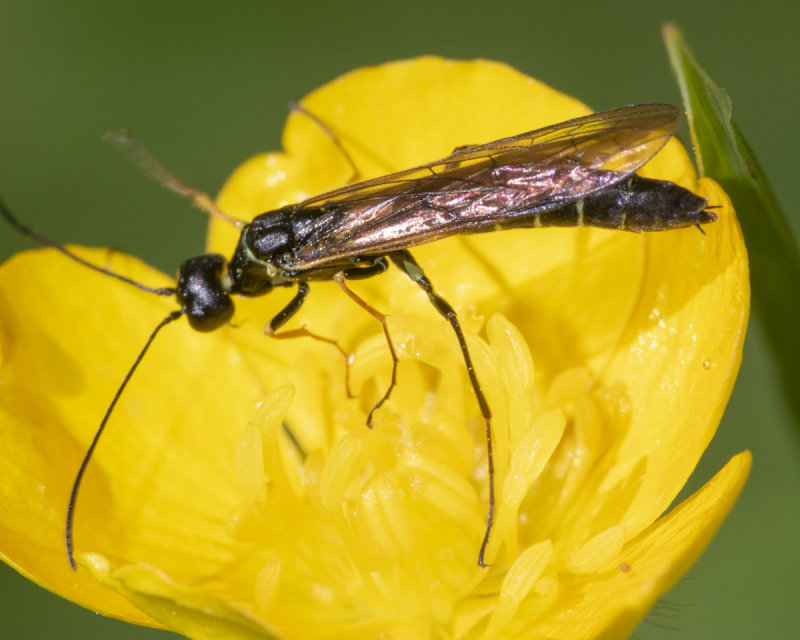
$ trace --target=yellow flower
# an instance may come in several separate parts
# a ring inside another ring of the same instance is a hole
[[[704,228],[641,235],[589,229],[531,229],[448,239],[414,249],[416,257],[439,291],[458,310],[494,417],[497,511],[485,569],[475,566],[487,510],[488,486],[483,426],[453,334],[417,287],[396,271],[352,285],[360,295],[386,314],[400,358],[399,386],[368,431],[364,417],[389,384],[390,360],[380,327],[331,283],[312,283],[310,298],[293,324],[337,339],[354,354],[351,383],[358,397],[348,400],[341,355],[331,346],[308,340],[269,340],[261,327],[294,293],[287,288],[260,299],[239,300],[233,325],[210,335],[194,334],[184,321],[166,327],[125,392],[87,473],[78,504],[75,537],[78,573],[70,571],[63,544],[65,506],[76,468],[111,396],[151,328],[176,305],[85,269],[50,250],[18,254],[0,270],[0,429],[4,462],[0,469],[2,555],[6,562],[44,587],[104,614],[147,625],[168,627],[193,638],[623,638],[701,553],[735,500],[750,467],[749,453],[737,455],[700,491],[664,516],[718,426],[738,369],[748,310],[747,260],[738,225],[726,195],[710,180],[697,181],[684,150],[673,140],[641,173],[678,182],[708,198],[720,219]],[[309,95],[303,106],[327,123],[358,165],[357,177],[326,132],[302,114],[291,114],[284,137],[285,152],[256,156],[234,172],[218,201],[231,215],[247,217],[340,185],[442,157],[459,145],[485,142],[587,113],[587,107],[501,64],[423,59],[358,70]],[[83,256],[152,286],[167,285],[170,280],[129,257],[85,250]],[[208,246],[229,256],[236,233],[215,222]]]

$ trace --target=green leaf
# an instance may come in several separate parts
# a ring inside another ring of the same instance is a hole
[[[795,239],[778,204],[770,185],[749,145],[732,117],[732,101],[698,63],[676,26],[667,23],[662,31],[672,69],[678,81],[687,115],[699,173],[715,179],[730,196],[743,230],[750,260],[753,308],[757,313],[781,377],[782,386],[796,422],[800,425],[800,330],[800,253]]]

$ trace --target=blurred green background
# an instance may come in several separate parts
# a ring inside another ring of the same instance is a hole
[[[701,62],[732,96],[736,117],[770,177],[796,236],[800,235],[796,149],[800,146],[798,84],[800,5],[784,2],[702,1],[644,2],[469,2],[273,2],[143,1],[132,3],[81,0],[63,1],[0,2],[0,194],[18,215],[35,228],[58,240],[124,249],[172,274],[182,259],[203,249],[204,218],[148,179],[99,141],[103,132],[130,126],[162,161],[188,183],[213,193],[239,161],[260,150],[277,149],[288,103],[342,73],[361,66],[425,54],[502,60],[600,109],[648,101],[680,102],[659,34],[665,20],[677,21]],[[694,490],[742,448],[754,451],[754,470],[738,505],[700,562],[664,599],[635,633],[635,638],[777,638],[794,636],[797,630],[797,598],[800,593],[800,464],[800,442],[782,398],[756,318],[752,319],[740,377],[719,432],[691,482]],[[170,634],[133,627],[100,617],[45,592],[4,566],[0,567],[0,635],[9,638],[165,638]],[[4,227],[0,232],[0,259],[29,246]]]

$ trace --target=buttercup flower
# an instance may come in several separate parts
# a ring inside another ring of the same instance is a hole
[[[719,220],[703,228],[646,234],[584,229],[529,229],[451,238],[412,250],[437,289],[458,310],[493,416],[497,497],[496,520],[483,569],[476,564],[487,512],[488,480],[483,425],[455,337],[418,287],[396,270],[351,286],[387,316],[400,361],[399,385],[368,430],[365,416],[388,386],[391,363],[381,327],[331,283],[313,283],[308,301],[292,324],[335,338],[354,355],[350,383],[356,397],[348,398],[342,355],[332,346],[308,339],[271,340],[261,328],[293,295],[291,288],[240,301],[232,325],[209,335],[195,334],[183,320],[164,329],[123,396],[86,474],[76,513],[76,574],[66,562],[63,534],[67,498],[78,464],[114,391],[150,331],[175,305],[74,264],[50,249],[19,254],[0,269],[0,436],[2,440],[0,550],[5,561],[36,582],[93,610],[137,623],[170,628],[193,638],[623,638],[701,553],[733,504],[750,467],[749,453],[737,455],[699,492],[664,515],[691,472],[721,419],[740,361],[749,301],[746,252],[729,200],[712,180],[697,181],[684,149],[673,140],[640,173],[677,182],[709,199]],[[224,211],[243,218],[361,179],[441,158],[460,145],[485,142],[588,113],[587,107],[499,63],[423,59],[358,70],[310,94],[301,104],[328,125],[357,166],[358,176],[326,132],[301,112],[289,116],[282,152],[256,156],[235,171],[218,198]],[[171,280],[129,257],[82,249],[83,256],[151,286],[168,286]],[[214,222],[208,248],[231,255],[236,230]]]

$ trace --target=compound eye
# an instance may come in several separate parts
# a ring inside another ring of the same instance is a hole
[[[221,278],[226,262],[223,256],[216,254],[207,254],[184,262],[180,267],[177,288],[177,298],[192,328],[200,332],[207,332],[215,330],[228,322],[234,313],[234,305],[228,293],[221,284]]]

